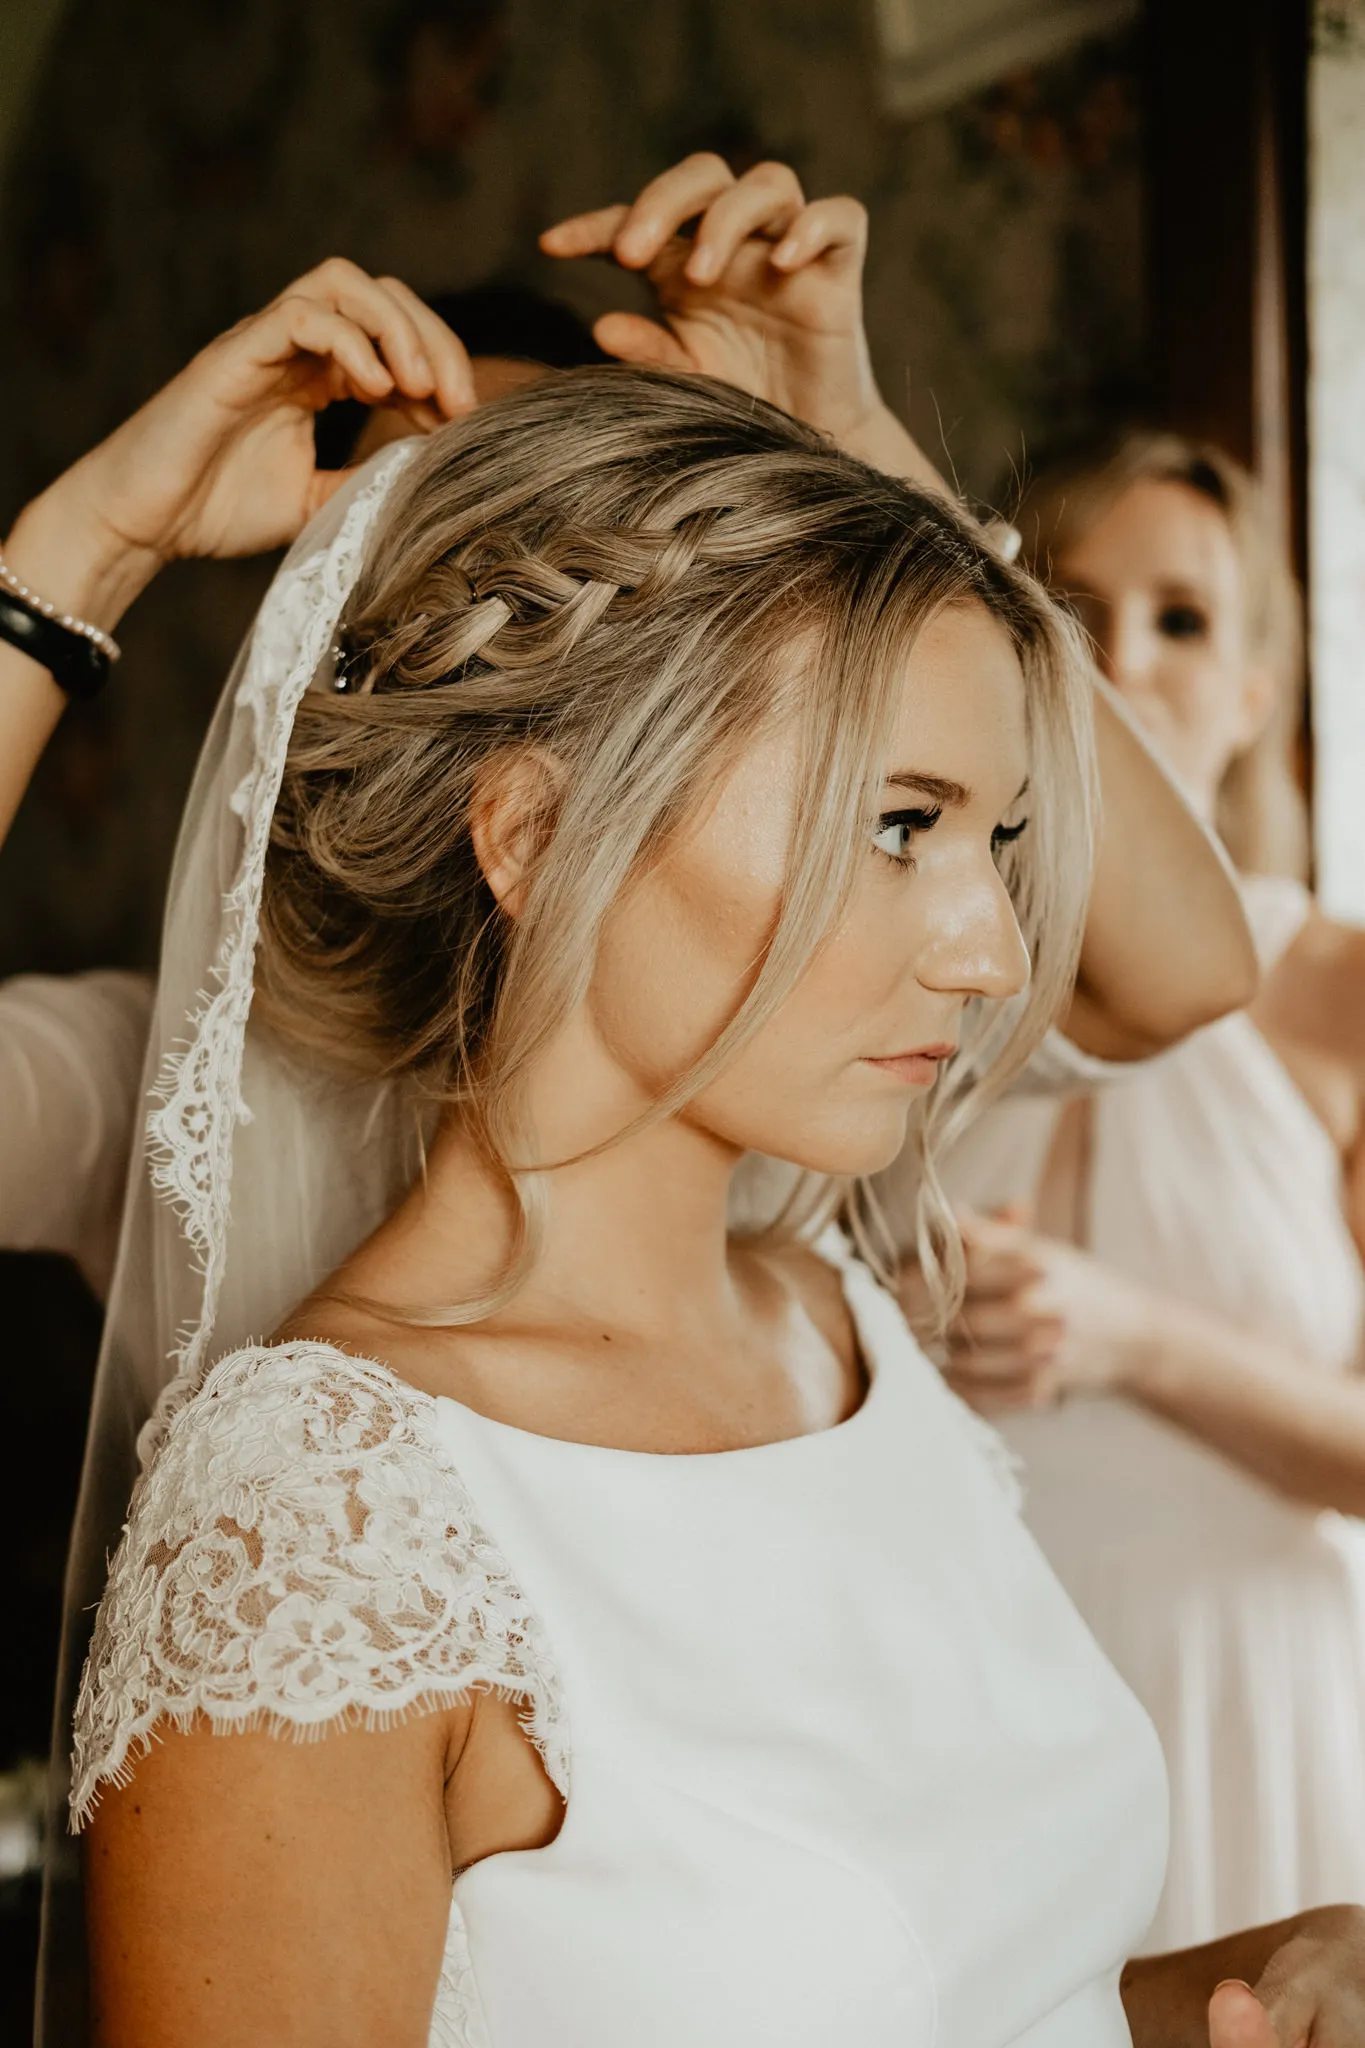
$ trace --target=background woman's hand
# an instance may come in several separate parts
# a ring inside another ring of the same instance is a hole
[[[69,519],[93,522],[114,544],[144,557],[151,568],[173,557],[249,555],[289,542],[336,486],[340,475],[317,470],[314,455],[313,416],[335,399],[400,405],[421,430],[472,406],[473,390],[467,357],[459,341],[408,287],[393,279],[375,280],[345,259],[330,259],[201,351],[182,372],[60,481]]]
[[[1253,1988],[1235,1981],[1218,1985],[1209,2004],[1209,2048],[1358,2048],[1365,2040],[1365,1908],[1331,1907],[1299,1916],[1283,1941],[1274,1950]]]
[[[966,1214],[961,1221],[968,1276],[964,1303],[947,1337],[947,1377],[957,1392],[983,1413],[1044,1405],[1067,1393],[1122,1389],[1145,1345],[1158,1306],[1144,1290],[1088,1253],[1001,1218]]]
[[[605,256],[648,277],[658,295],[662,323],[623,311],[601,317],[593,332],[605,351],[631,363],[672,367],[709,374],[768,400],[847,444],[884,411],[877,388],[863,324],[862,274],[868,228],[865,208],[850,196],[808,201],[794,172],[782,163],[762,163],[737,179],[720,157],[707,153],[690,156],[648,184],[631,205],[619,204],[564,220],[541,235],[541,248],[557,257]]]
[[[1365,1906],[1347,1905],[1314,1909],[1275,1925],[1242,1931],[1201,1947],[1132,1961],[1123,1970],[1122,1994],[1135,2048],[1359,2048],[1365,2041]]]

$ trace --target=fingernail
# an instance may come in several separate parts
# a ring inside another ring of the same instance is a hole
[[[790,240],[781,242],[772,254],[771,261],[777,265],[786,265],[793,261],[798,253],[796,244]]]
[[[714,278],[719,268],[716,251],[704,247],[694,252],[687,265],[687,272],[692,281],[705,282]]]

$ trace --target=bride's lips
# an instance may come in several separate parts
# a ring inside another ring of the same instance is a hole
[[[908,1085],[930,1086],[937,1077],[940,1064],[957,1050],[955,1044],[944,1042],[903,1053],[884,1057],[869,1058],[867,1063]]]

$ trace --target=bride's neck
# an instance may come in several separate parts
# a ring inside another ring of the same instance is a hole
[[[543,1176],[544,1236],[534,1267],[511,1312],[518,1323],[585,1319],[640,1330],[699,1328],[731,1312],[734,1298],[726,1252],[726,1212],[730,1179],[738,1154],[707,1131],[676,1117],[654,1124],[585,1158],[578,1156],[630,1122],[640,1105],[591,1103],[569,1087],[535,1089],[531,1109],[538,1158],[559,1163]],[[401,1209],[372,1244],[383,1257],[385,1292],[408,1301],[441,1300],[480,1291],[506,1265],[516,1222],[508,1192],[456,1118],[442,1126],[429,1150],[425,1173]]]

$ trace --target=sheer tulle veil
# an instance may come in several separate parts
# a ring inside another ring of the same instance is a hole
[[[288,1059],[249,1017],[265,853],[295,711],[308,688],[331,688],[335,630],[391,485],[409,459],[411,442],[387,450],[336,493],[294,546],[276,576],[237,661],[205,742],[183,819],[168,899],[160,973],[144,1074],[147,1144],[134,1155],[95,1388],[67,1578],[55,1721],[37,2040],[46,2048],[86,2040],[79,1847],[65,1828],[71,1715],[92,1620],[138,1475],[171,1413],[215,1356],[265,1334],[386,1214],[414,1172],[419,1155],[416,1107],[395,1085],[341,1087]]]

